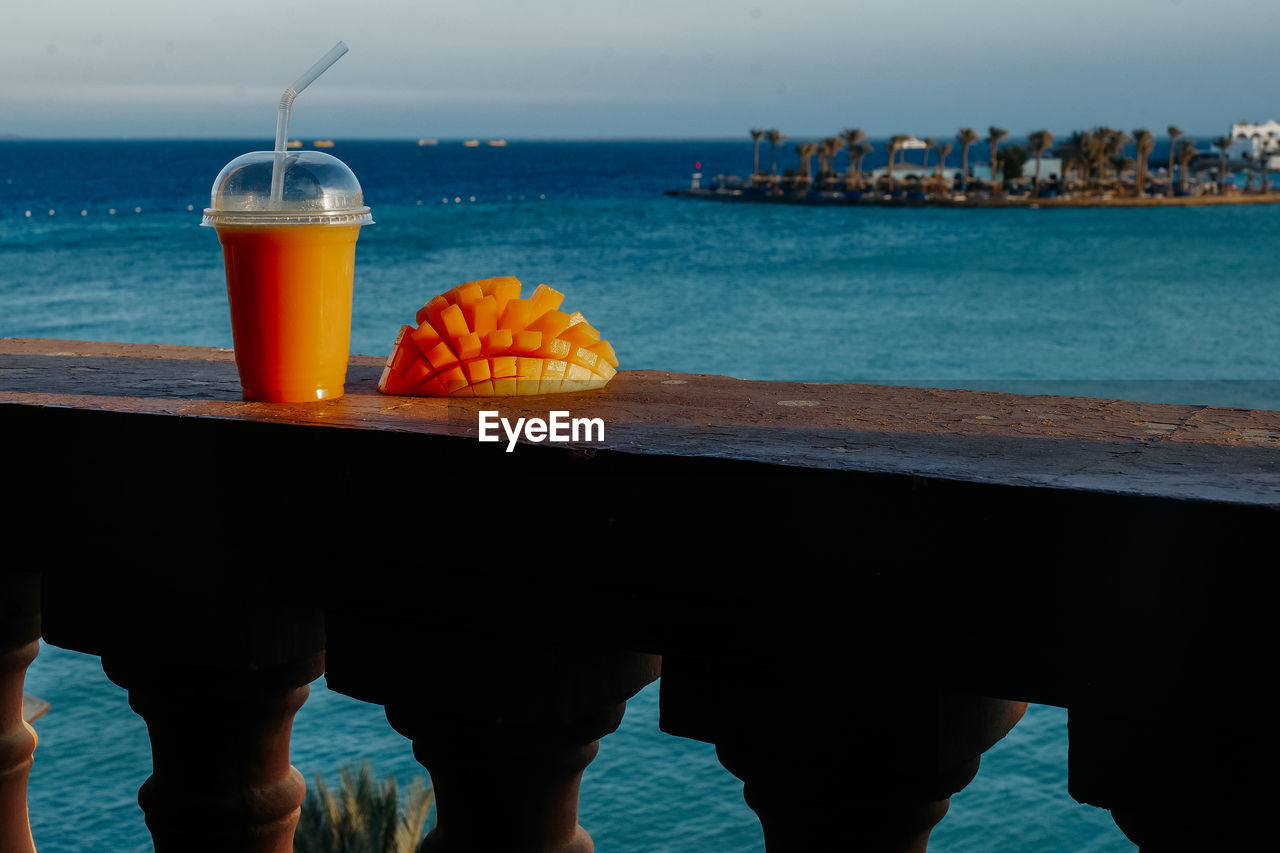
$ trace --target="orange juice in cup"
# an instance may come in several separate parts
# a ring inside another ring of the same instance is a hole
[[[217,178],[203,224],[216,227],[223,251],[237,365],[245,399],[270,402],[302,402],[341,397],[348,363],[355,248],[361,226],[373,222],[356,178],[340,160],[321,152],[306,151],[284,155],[281,199],[271,199],[271,183],[277,152],[254,152],[234,159]]]
[[[322,227],[294,226],[253,227],[227,225],[217,229],[224,253],[235,350],[245,399],[280,402],[326,399],[342,396],[348,359],[355,248],[359,225]]]

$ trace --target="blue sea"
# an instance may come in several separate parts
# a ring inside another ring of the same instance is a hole
[[[504,274],[555,286],[612,341],[623,366],[782,380],[923,384],[1280,409],[1280,207],[1270,205],[1128,210],[981,210],[824,208],[705,203],[667,198],[662,190],[688,184],[691,172],[747,174],[753,149],[745,138],[731,141],[520,142],[501,147],[344,140],[331,150],[358,174],[376,221],[359,238],[352,351],[384,356],[399,329],[429,297],[465,280]],[[226,161],[267,141],[0,141],[0,335],[231,346],[231,336],[219,246],[214,231],[198,226],[212,180]],[[31,820],[41,851],[151,849],[135,793],[150,771],[146,729],[94,658],[45,645],[28,673],[27,688],[54,705],[36,726],[41,739],[31,780]],[[603,851],[763,851],[760,827],[742,799],[742,784],[720,767],[711,746],[664,735],[657,728],[657,684],[632,699],[620,730],[606,739],[582,786],[581,821]],[[1034,705],[1013,732],[984,757],[982,769],[933,834],[933,851],[1133,851],[1105,811],[1075,803],[1068,794],[1066,712]],[[294,724],[293,763],[306,775],[334,778],[342,763],[367,757],[376,771],[406,781],[422,770],[379,709],[328,691],[320,679]],[[795,154],[779,151],[779,167],[794,165]]]

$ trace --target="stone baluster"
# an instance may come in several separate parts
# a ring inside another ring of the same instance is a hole
[[[1070,792],[1078,801],[1110,809],[1114,822],[1143,853],[1190,850],[1259,850],[1271,845],[1274,786],[1268,782],[1280,757],[1276,736],[1265,719],[1241,713],[1228,692],[1194,699],[1181,698],[1157,705],[1133,701],[1101,705],[1089,702],[1070,709]]]
[[[414,756],[428,769],[435,789],[439,819],[420,847],[420,853],[479,853],[483,851],[514,853],[591,853],[594,842],[578,821],[578,796],[582,773],[598,752],[600,739],[615,730],[623,717],[624,703],[614,704],[564,726],[518,726],[445,718],[432,714],[431,703],[420,704],[409,700],[388,705],[388,718],[396,729],[413,740]]]
[[[1274,559],[1265,546],[1280,534],[1280,515],[1270,508],[1253,513],[1187,504],[1189,519],[1162,507],[1124,518],[1127,525],[1150,534],[1118,551],[1106,568],[1106,595],[1081,614],[1108,640],[1105,645],[1079,644],[1073,666],[1088,676],[1077,681],[1068,699],[1070,793],[1077,801],[1109,809],[1114,822],[1143,853],[1167,851],[1242,851],[1274,848],[1275,778],[1280,759],[1280,738],[1271,722],[1264,688],[1274,673],[1275,626]]]
[[[896,853],[924,853],[930,832],[946,813],[950,798],[976,775],[980,755],[1014,726],[1026,709],[1025,703],[954,694],[938,688],[925,673],[915,683],[904,674],[863,675],[849,682],[839,661],[829,660],[829,669],[814,661],[750,661],[681,655],[664,657],[661,728],[670,733],[715,743],[723,766],[744,782],[744,798],[760,819],[768,853],[848,849]]]
[[[391,726],[412,740],[415,757],[426,767],[436,792],[437,822],[420,847],[422,853],[588,853],[594,848],[591,837],[578,822],[578,794],[582,772],[598,752],[600,739],[616,729],[623,715],[626,700],[659,675],[659,657],[608,648],[576,648],[529,640],[533,633],[514,626],[498,635],[438,628],[432,634],[431,666],[423,671],[413,621],[389,619],[385,610],[330,612],[327,682],[332,689],[384,705]],[[400,625],[399,634],[387,631],[387,622]]]
[[[911,853],[925,853],[931,831],[948,812],[950,796],[968,784],[977,772],[979,761],[976,757],[956,767],[929,774],[903,774],[878,762],[859,767],[857,754],[838,748],[828,754],[767,738],[752,743],[728,742],[717,744],[717,755],[726,769],[744,781],[744,799],[760,819],[767,849],[771,853],[828,849],[843,849]],[[853,767],[838,768],[832,759],[838,756],[853,762]]]
[[[59,569],[45,572],[44,635],[50,643],[100,655],[106,676],[128,690],[130,706],[146,721],[151,744],[153,773],[141,786],[139,800],[157,853],[289,853],[305,792],[304,778],[289,762],[292,719],[325,667],[323,616],[319,610],[290,603],[291,595],[276,588],[268,567],[222,554],[206,563],[196,558],[179,567],[123,568],[110,572]]]
[[[142,786],[138,797],[157,851],[241,851],[245,853],[290,853],[305,791],[304,778],[288,761],[292,719],[309,694],[309,683],[323,674],[323,651],[269,668],[237,671],[191,665],[178,668],[125,655],[105,655],[103,669],[114,682],[128,689],[130,706],[146,721],[152,748],[153,774]]]
[[[35,853],[29,825],[27,807],[27,784],[37,740],[34,729],[25,722],[23,714],[23,689],[26,670],[38,653],[40,625],[38,604],[39,578],[34,574],[0,571],[0,853]]]

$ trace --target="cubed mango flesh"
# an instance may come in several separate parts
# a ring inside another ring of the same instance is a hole
[[[464,283],[430,300],[416,313],[416,326],[401,326],[377,385],[382,393],[427,396],[497,396],[601,389],[616,374],[617,358],[612,347],[580,312],[568,313],[560,310],[565,294],[541,283],[529,298],[522,298],[520,281],[512,277],[494,277]]]

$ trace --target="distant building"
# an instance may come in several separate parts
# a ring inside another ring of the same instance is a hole
[[[936,176],[937,168],[937,163],[935,162],[926,167],[919,163],[898,163],[894,169],[894,178],[899,181],[903,181],[913,175],[922,180],[931,180]],[[888,176],[888,167],[884,166],[867,171],[865,174],[874,179]],[[959,167],[949,166],[943,170],[943,179],[951,182],[960,172]],[[948,158],[948,162],[952,162],[952,158]]]
[[[1042,181],[1047,181],[1051,175],[1062,176],[1062,159],[1054,157],[1042,157],[1040,172]],[[975,179],[989,181],[992,175],[990,163],[970,163],[970,172]],[[1022,170],[1022,177],[1028,179],[1034,179],[1036,167],[1036,161],[1033,156],[1024,163]]]
[[[1280,168],[1280,122],[1274,120],[1257,124],[1241,123],[1234,124],[1231,131],[1232,140],[1252,144],[1252,155],[1255,160],[1264,155],[1268,155],[1268,168]]]

